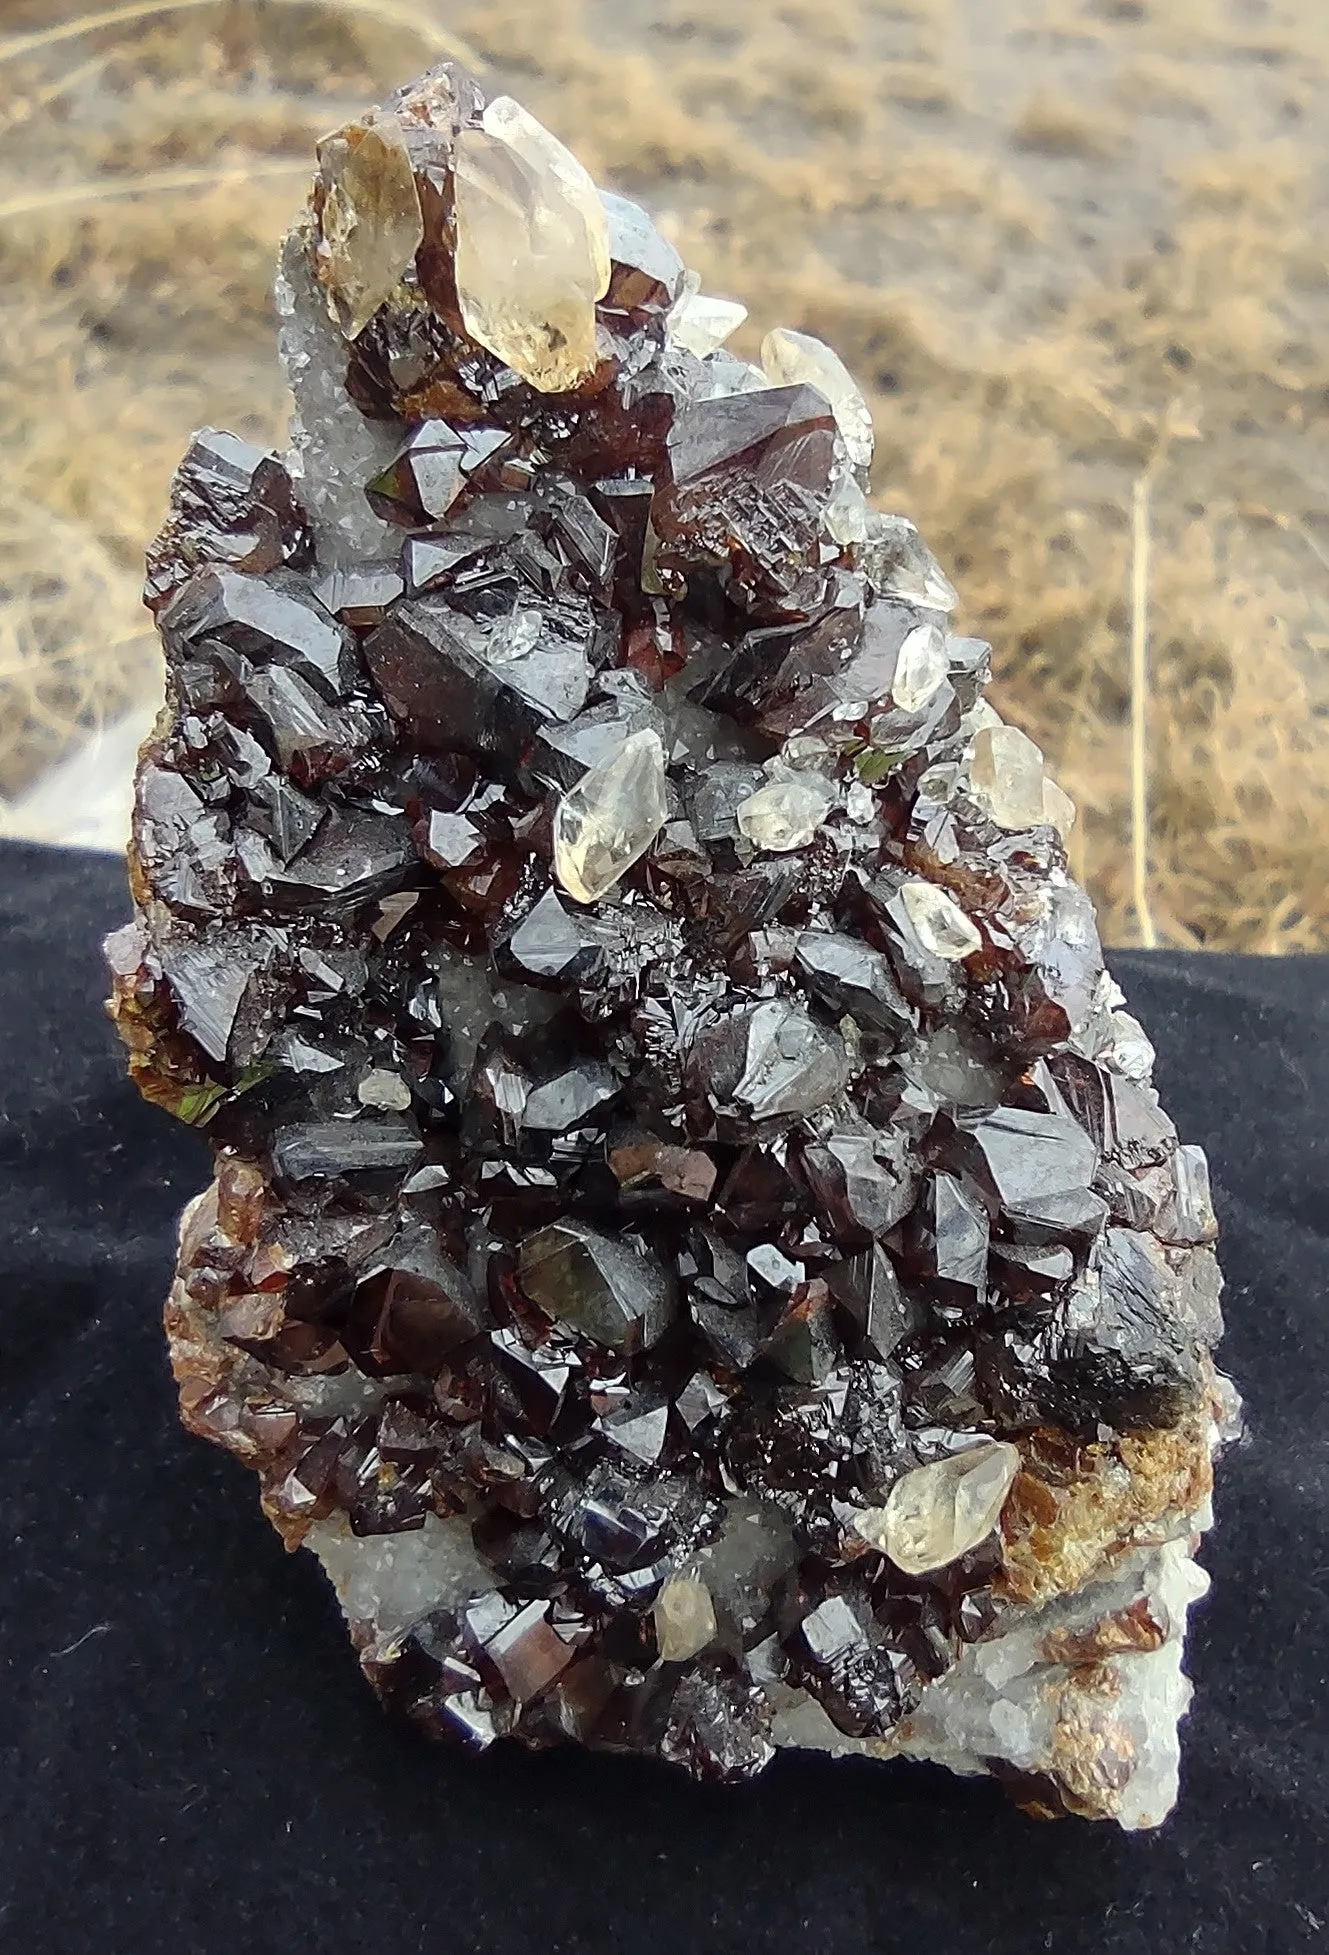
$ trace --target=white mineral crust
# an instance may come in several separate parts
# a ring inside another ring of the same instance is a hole
[[[854,1739],[838,1730],[812,1697],[786,1687],[772,1732],[777,1745],[886,1758],[899,1755],[934,1762],[963,1775],[986,1774],[998,1765],[1075,1791],[1082,1782],[1087,1803],[1106,1804],[1124,1829],[1156,1827],[1176,1803],[1180,1752],[1178,1725],[1192,1698],[1192,1685],[1181,1669],[1188,1609],[1208,1590],[1209,1578],[1191,1557],[1186,1539],[1178,1539],[1129,1557],[1111,1576],[1037,1608],[1011,1609],[996,1635],[969,1646],[951,1671],[927,1687],[918,1706],[885,1741]],[[1091,1663],[1057,1661],[1057,1640],[1090,1635],[1103,1620],[1142,1602],[1167,1633],[1157,1649],[1120,1651]]]
[[[326,569],[368,560],[395,559],[401,551],[400,532],[374,514],[365,497],[364,485],[387,467],[401,444],[397,425],[365,418],[346,393],[347,344],[329,315],[311,269],[309,235],[298,225],[284,242],[275,288],[275,302],[280,322],[279,353],[293,400],[289,464],[303,505],[312,522],[319,564]]]

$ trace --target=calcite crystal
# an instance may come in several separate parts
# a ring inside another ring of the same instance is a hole
[[[653,1753],[707,1779],[745,1778],[784,1743],[996,1773],[1031,1809],[1157,1824],[1176,1795],[1184,1619],[1206,1582],[1190,1556],[1209,1517],[1211,1459],[1236,1403],[1208,1355],[1221,1330],[1208,1180],[1149,1085],[1152,1050],[1105,970],[1089,902],[1066,869],[1070,808],[1032,744],[985,705],[988,646],[947,628],[956,595],[910,523],[867,502],[871,418],[840,359],[803,332],[769,333],[760,371],[723,346],[743,308],[707,297],[639,207],[604,192],[526,112],[446,65],[321,145],[313,199],[285,245],[277,293],[296,418],[285,461],[210,429],[186,453],[147,582],[167,661],[168,705],[141,758],[130,860],[135,920],[108,940],[116,1019],[142,1092],[211,1135],[217,1179],[186,1213],[166,1324],[185,1423],[253,1467],[271,1523],[328,1571],[373,1686],[429,1733],[480,1747],[501,1736]]]

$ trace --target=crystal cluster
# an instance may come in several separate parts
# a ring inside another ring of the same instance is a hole
[[[868,504],[871,416],[840,359],[802,332],[770,332],[757,369],[724,348],[743,308],[707,297],[639,207],[604,191],[527,112],[446,65],[321,145],[310,208],[286,242],[277,294],[296,421],[285,461],[207,429],[182,461],[146,587],[168,661],[168,706],[141,759],[130,861],[136,920],[108,940],[115,1017],[143,1092],[212,1137],[217,1179],[187,1212],[166,1323],[185,1422],[253,1467],[273,1526],[322,1560],[379,1693],[435,1736],[644,1750],[721,1781],[756,1773],[783,1743],[993,1771],[1032,1809],[1155,1824],[1175,1797],[1185,1611],[1206,1584],[1191,1558],[1235,1400],[1208,1357],[1221,1328],[1206,1165],[1158,1106],[1148,1042],[1105,972],[1090,904],[1066,871],[1070,802],[983,699],[989,648],[947,628],[955,594],[911,525]]]

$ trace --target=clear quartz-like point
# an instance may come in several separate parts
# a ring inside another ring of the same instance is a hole
[[[844,469],[823,512],[823,526],[833,541],[844,546],[862,545],[871,534],[872,520],[876,513],[851,471]]]
[[[575,899],[588,904],[599,900],[650,848],[667,819],[664,753],[658,733],[648,727],[628,737],[615,752],[591,769],[559,802],[554,817],[554,872],[560,884]]]
[[[370,126],[355,124],[325,139],[318,151],[324,191],[315,263],[331,315],[347,339],[355,339],[394,291],[413,262],[424,235],[421,205],[400,123],[392,116],[381,116]]]
[[[664,1662],[686,1662],[707,1646],[716,1634],[717,1620],[711,1594],[705,1583],[691,1576],[674,1576],[664,1583],[652,1608],[658,1654]]]
[[[804,384],[814,387],[830,404],[849,458],[855,468],[865,472],[870,468],[874,449],[873,418],[862,394],[841,358],[818,338],[785,328],[775,328],[766,335],[761,348],[761,364],[768,379],[776,386]]]
[[[891,691],[894,702],[903,712],[919,712],[933,697],[947,676],[948,660],[944,630],[939,624],[929,621],[910,632],[901,647]]]
[[[1047,775],[1044,782],[1043,820],[1056,829],[1063,842],[1069,839],[1077,816],[1076,804],[1054,779]]]
[[[1034,742],[1016,727],[1004,726],[982,728],[975,737],[970,767],[971,784],[977,800],[997,826],[1010,831],[1022,831],[1047,822],[1043,753]]]
[[[979,1546],[994,1529],[1022,1462],[1018,1447],[994,1440],[907,1471],[894,1485],[884,1506],[863,1511],[854,1520],[855,1532],[889,1558],[905,1574],[918,1576],[943,1568]]]
[[[958,603],[958,594],[912,522],[903,516],[886,514],[870,507],[866,537],[854,540],[854,565],[866,576],[873,591],[880,596],[900,598],[947,613]]]
[[[511,98],[500,96],[487,106],[480,129],[463,128],[455,146],[456,280],[463,320],[469,333],[540,392],[570,390],[591,373],[596,365],[595,305],[608,289],[611,267],[606,212],[590,175],[555,136]]]
[[[1154,1047],[1138,1020],[1129,1012],[1119,1009],[1111,1012],[1108,1021],[1106,1041],[1099,1047],[1097,1056],[1125,1078],[1143,1081],[1150,1079],[1156,1055]]]
[[[826,781],[799,777],[773,781],[757,790],[737,807],[736,818],[741,834],[758,849],[776,853],[788,852],[810,844],[835,801],[835,792]]]
[[[723,345],[748,316],[748,308],[739,302],[710,296],[693,289],[683,295],[669,316],[668,331],[671,341],[701,360]]]
[[[945,961],[958,961],[981,949],[982,939],[977,927],[947,892],[924,880],[907,881],[901,888],[901,899],[916,934],[926,950]]]

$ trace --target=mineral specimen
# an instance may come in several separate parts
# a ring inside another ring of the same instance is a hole
[[[1105,971],[1089,903],[1069,877],[1062,839],[1073,813],[1031,742],[986,707],[987,646],[946,628],[955,594],[911,525],[868,504],[871,417],[839,358],[803,332],[768,334],[761,372],[723,347],[743,308],[706,297],[638,206],[604,192],[526,111],[446,65],[321,145],[313,200],[285,246],[277,294],[296,421],[286,461],[206,430],[185,455],[147,582],[167,659],[168,705],[141,758],[130,860],[136,918],[109,941],[114,1013],[143,1093],[211,1134],[217,1179],[187,1212],[166,1323],[185,1423],[253,1466],[273,1526],[320,1557],[374,1687],[427,1731],[479,1747],[500,1736],[652,1752],[706,1778],[743,1778],[785,1743],[994,1772],[1031,1808],[1154,1825],[1175,1798],[1185,1611],[1206,1585],[1190,1554],[1208,1520],[1212,1454],[1236,1413],[1209,1353],[1221,1330],[1208,1179],[1149,1086],[1152,1050]]]

